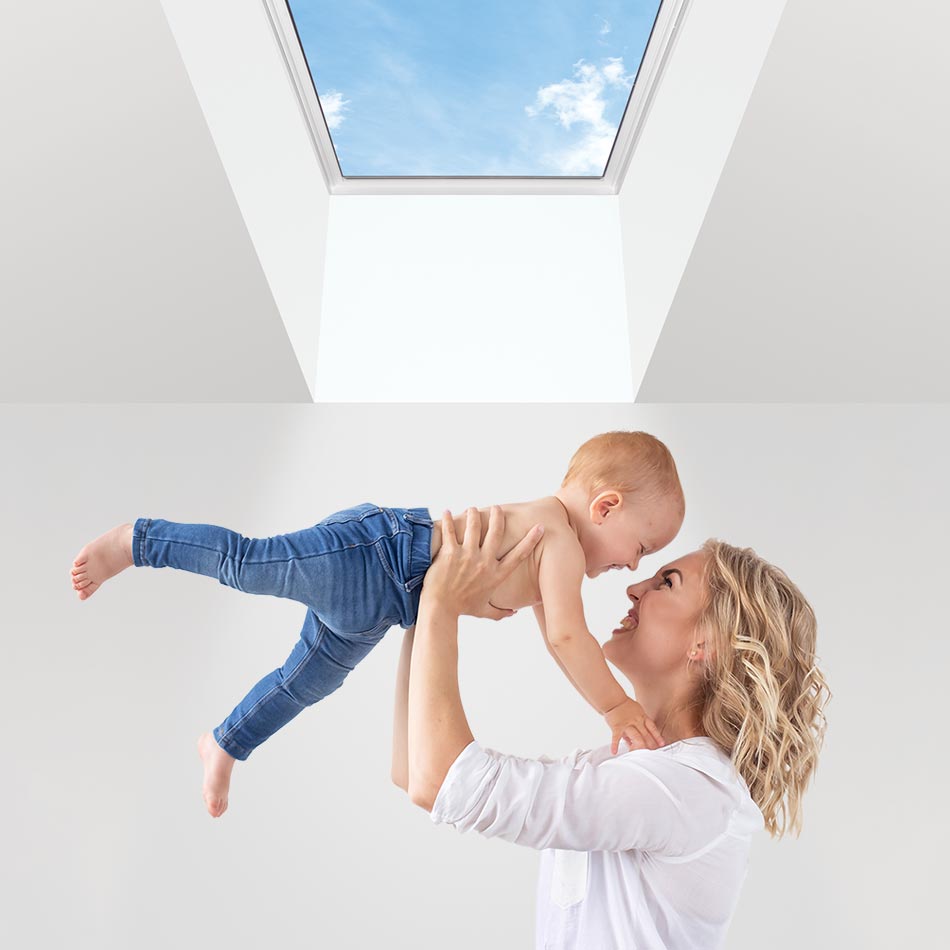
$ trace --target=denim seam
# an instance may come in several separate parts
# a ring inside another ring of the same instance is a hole
[[[252,751],[246,748],[239,743],[230,738],[230,733],[226,734],[222,733],[220,740],[215,736],[215,741],[223,748],[225,747],[220,743],[226,743],[232,749],[240,754],[234,757],[241,761],[249,757]],[[224,750],[230,754],[229,749]]]
[[[312,655],[321,643],[327,628],[321,620],[319,633],[310,647],[289,675],[285,676],[280,683],[274,686],[266,693],[221,737],[228,742],[229,737],[267,700],[283,686],[296,679],[302,666]]]
[[[394,537],[396,533],[400,533],[402,530],[399,524],[398,519],[393,511],[389,508],[385,508],[380,510],[387,518],[394,533],[389,537]]]
[[[148,562],[145,558],[145,542],[147,533],[152,521],[152,518],[146,518],[140,534],[136,539],[138,547],[138,559],[140,563],[147,566]]]
[[[328,525],[326,526],[345,524],[353,522],[363,522],[366,518],[380,514],[385,514],[387,510],[377,506],[373,506],[371,510],[366,511],[357,516],[348,516],[344,518],[336,518],[332,515],[316,524],[320,525]],[[391,523],[394,519],[390,518]]]
[[[416,571],[416,562],[419,558],[413,559],[413,553],[416,541],[416,529],[411,529],[408,533],[407,571],[408,579],[405,583],[401,585],[405,592],[411,594],[422,582],[427,571],[431,565],[431,552],[432,522],[419,526],[429,528],[428,543],[428,557],[422,556],[426,561],[426,568],[421,573]],[[418,524],[409,513],[405,513],[406,520],[413,524]]]
[[[389,629],[401,623],[401,617],[386,617],[374,627],[367,631],[360,633],[347,635],[351,638],[365,639],[379,634],[375,642],[378,643]]]
[[[408,580],[404,586],[407,593],[413,593],[423,582],[427,571],[421,574],[415,575]]]
[[[247,563],[255,565],[259,565],[290,561],[291,560],[305,560],[343,552],[348,550],[352,550],[356,548],[374,546],[381,540],[388,536],[384,536],[371,541],[363,541],[345,545],[343,547],[330,550],[326,550],[304,555],[297,555],[287,558],[276,558],[268,560],[262,560],[246,561],[242,558],[241,563]]]
[[[404,586],[395,574],[394,571],[380,546],[378,541],[373,544],[385,572],[396,586],[400,588]]]
[[[393,538],[385,535],[375,540],[355,543],[346,545],[340,548],[303,555],[297,555],[290,557],[280,557],[271,559],[247,561],[243,556],[239,560],[240,564],[262,565],[297,560],[304,560],[338,553],[360,547],[376,546],[380,540]],[[219,554],[225,556],[220,549],[180,539],[160,538],[152,536],[152,541],[183,545]]]
[[[410,528],[406,542],[406,563],[408,579],[399,586],[406,592],[410,592],[409,583],[413,577],[413,549],[415,540],[414,531]]]

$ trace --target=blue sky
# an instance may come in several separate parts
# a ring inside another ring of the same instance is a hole
[[[288,0],[345,175],[601,175],[659,6],[659,0],[610,0],[603,2],[456,0]]]

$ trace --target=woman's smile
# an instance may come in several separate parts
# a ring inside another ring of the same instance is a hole
[[[618,626],[612,633],[628,632],[638,626],[639,622],[639,613],[635,604],[621,620]]]

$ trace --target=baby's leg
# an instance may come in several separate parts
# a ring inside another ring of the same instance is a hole
[[[371,632],[351,637],[340,636],[326,626],[312,610],[308,610],[298,642],[282,667],[274,670],[257,683],[213,732],[216,748],[208,748],[205,735],[199,741],[199,750],[205,765],[203,793],[209,812],[214,818],[223,813],[227,806],[231,769],[234,760],[246,760],[253,750],[306,708],[335,691],[358,662],[363,659],[385,634],[388,623]]]
[[[128,523],[117,526],[84,546],[74,560],[71,573],[73,587],[77,592],[81,601],[89,598],[107,580],[133,564],[132,545],[133,525]]]
[[[390,624],[409,621],[412,610],[409,583],[398,578],[395,567],[408,552],[408,534],[393,512],[366,504],[338,512],[321,522],[293,533],[264,538],[247,538],[237,532],[210,524],[190,524],[140,517],[134,524],[121,526],[86,547],[106,546],[94,557],[84,548],[76,562],[87,561],[75,568],[74,583],[83,600],[105,580],[129,564],[129,545],[134,566],[170,567],[216,578],[221,584],[252,594],[265,594],[295,600],[317,611],[334,630],[349,632],[372,630],[386,617]],[[121,549],[112,550],[121,539]]]
[[[264,538],[248,538],[235,531],[214,525],[180,523],[140,517],[134,524],[132,543],[133,562],[137,566],[170,567],[216,578],[221,584],[247,593],[264,594],[296,600],[309,606],[316,606],[315,599],[325,594],[321,586],[321,569],[328,546],[326,532],[316,526],[288,534]]]

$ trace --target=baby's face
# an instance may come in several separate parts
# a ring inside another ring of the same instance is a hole
[[[642,557],[664,548],[674,539],[682,524],[678,506],[670,498],[635,503],[632,496],[626,495],[621,506],[612,510],[589,535],[585,551],[587,559],[587,577],[592,578],[608,570],[626,568],[632,571],[636,569]]]

